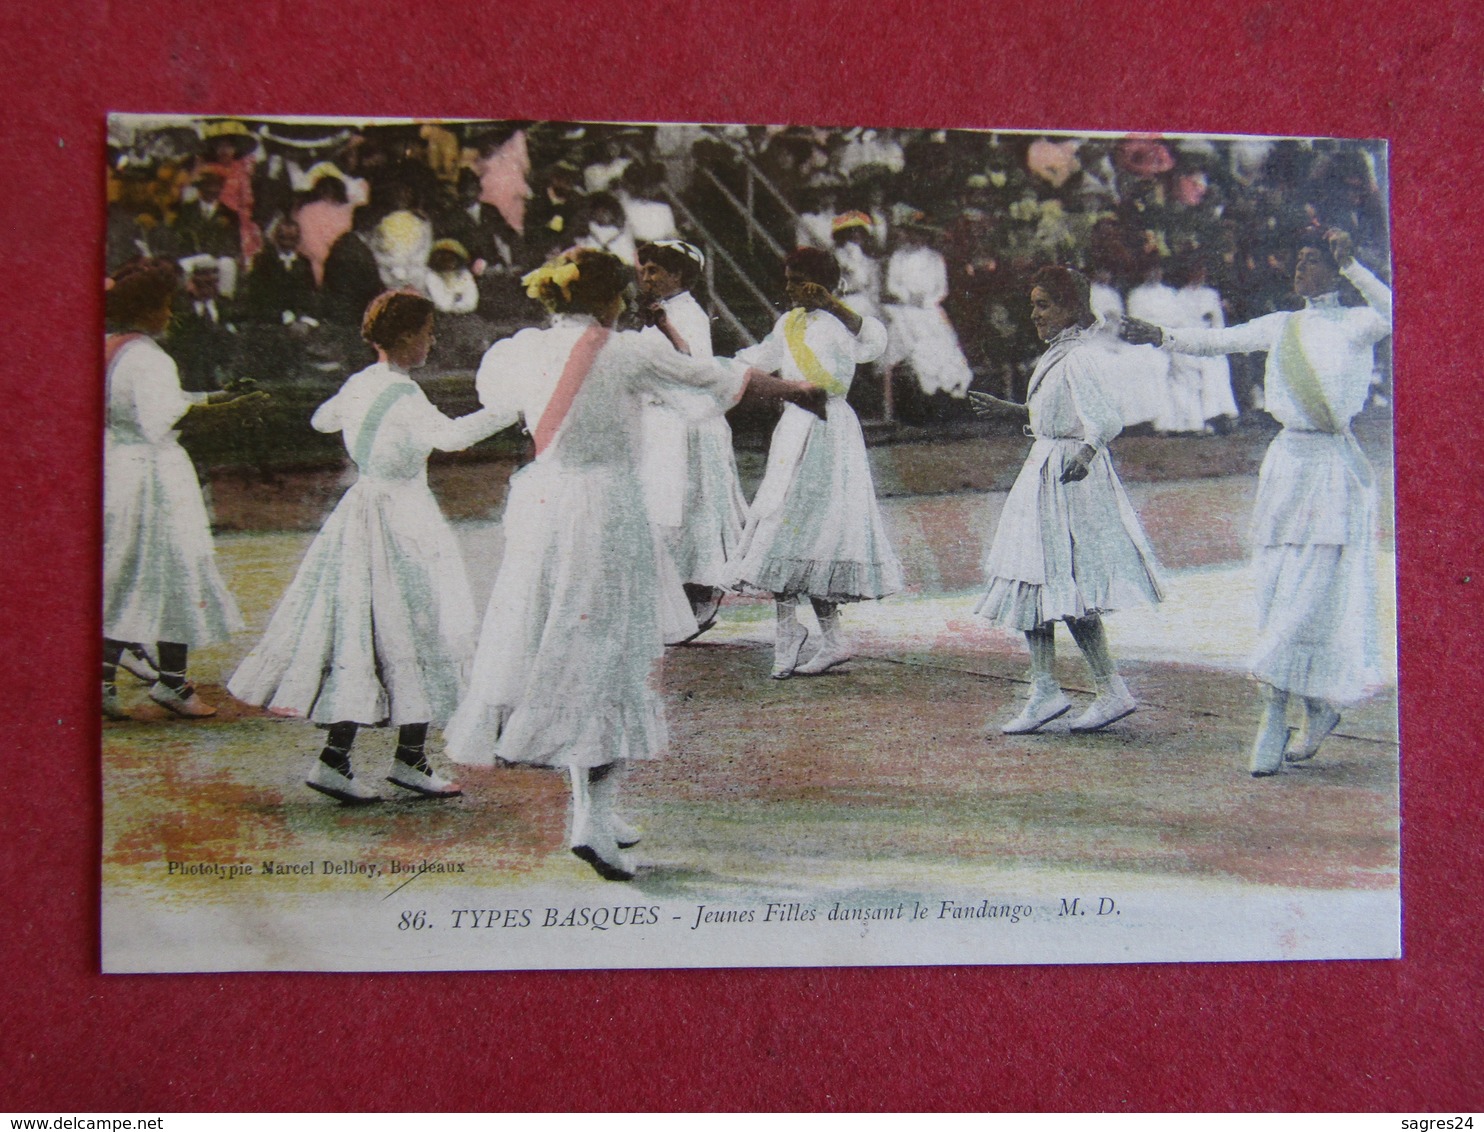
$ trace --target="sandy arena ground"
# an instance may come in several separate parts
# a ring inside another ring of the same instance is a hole
[[[909,593],[845,611],[857,657],[824,677],[770,681],[771,603],[731,599],[717,626],[694,645],[669,650],[664,675],[673,738],[668,758],[635,767],[625,789],[632,816],[646,831],[637,880],[625,887],[633,899],[711,905],[775,893],[924,893],[1081,875],[1128,881],[1385,894],[1398,885],[1398,808],[1395,680],[1346,716],[1318,759],[1261,782],[1246,775],[1247,745],[1256,720],[1255,689],[1241,668],[1252,634],[1242,535],[1256,481],[1250,471],[1204,479],[1130,478],[1129,492],[1167,571],[1169,598],[1159,609],[1122,611],[1108,618],[1113,644],[1141,710],[1101,734],[1071,736],[1062,720],[1039,735],[1009,739],[994,730],[1024,695],[1024,642],[972,616],[981,558],[1004,498],[1003,489],[911,494],[903,480],[945,455],[934,445],[925,454],[873,448],[885,513],[910,581]],[[312,535],[304,530],[222,533],[218,554],[249,625],[231,644],[198,652],[191,661],[205,698],[222,709],[213,721],[171,720],[122,677],[134,721],[104,725],[105,889],[122,897],[212,906],[231,897],[213,877],[166,877],[164,861],[459,859],[464,877],[417,877],[424,893],[459,882],[490,890],[591,885],[592,873],[564,850],[566,787],[560,775],[533,769],[460,770],[463,798],[432,803],[391,796],[381,806],[346,810],[301,785],[323,737],[314,727],[236,705],[219,686],[257,637]],[[500,488],[484,465],[453,465],[434,476],[441,495],[456,524],[481,608],[500,560]],[[378,783],[393,737],[368,730],[356,748],[358,774]],[[1058,673],[1079,702],[1092,691],[1080,657],[1063,631]],[[1394,562],[1381,555],[1383,654],[1394,657]],[[306,897],[343,890],[346,880],[322,875],[284,879],[275,892]],[[299,490],[300,509],[322,508],[338,494],[335,477],[320,477],[316,493]],[[367,894],[393,891],[393,878],[365,879]]]

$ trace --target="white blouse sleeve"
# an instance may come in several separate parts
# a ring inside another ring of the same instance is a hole
[[[195,401],[181,390],[176,362],[159,347],[150,348],[151,344],[130,347],[128,356],[120,358],[117,364],[125,368],[132,394],[134,414],[142,435],[151,443],[164,441]]]
[[[457,451],[465,449],[505,427],[499,416],[485,408],[457,418],[448,417],[428,401],[420,389],[418,396],[407,399],[409,410],[406,417],[408,431],[418,442],[442,451]]]
[[[675,329],[686,343],[691,358],[699,360],[708,360],[715,356],[712,347],[710,320],[698,303],[688,304],[678,312],[678,318],[672,312],[672,321]]]
[[[343,416],[341,410],[341,395],[338,393],[318,407],[311,418],[311,426],[317,431],[323,433],[332,433],[341,431],[344,426]]]
[[[533,360],[529,356],[527,336],[541,333],[534,329],[526,329],[512,337],[495,342],[484,355],[477,372],[475,381],[477,394],[482,405],[498,423],[493,431],[512,425],[519,420],[522,410],[519,394],[522,379]]]
[[[1392,292],[1385,284],[1354,257],[1340,272],[1362,295],[1375,317],[1364,328],[1367,335],[1374,343],[1392,332]]]
[[[1102,450],[1122,429],[1123,425],[1121,415],[1106,393],[1098,367],[1100,352],[1094,348],[1084,347],[1073,352],[1062,363],[1065,385],[1069,393],[1080,424],[1084,442],[1095,449]]]
[[[698,360],[678,352],[667,342],[660,342],[634,334],[630,338],[634,348],[643,355],[643,365],[639,367],[639,384],[645,390],[659,397],[668,405],[690,420],[702,420],[725,411],[737,403],[745,389],[748,364],[741,361],[724,359]]]
[[[769,373],[777,372],[783,367],[785,346],[781,319],[764,340],[756,345],[744,349],[735,355],[735,360],[753,368]]]
[[[863,316],[861,330],[855,335],[846,334],[853,344],[852,355],[858,365],[876,360],[884,352],[887,344],[887,332],[883,324],[873,317]]]
[[[1276,312],[1236,326],[1222,329],[1184,328],[1163,328],[1164,348],[1181,353],[1206,356],[1236,353],[1264,352],[1271,349],[1284,321],[1288,317],[1287,312]]]

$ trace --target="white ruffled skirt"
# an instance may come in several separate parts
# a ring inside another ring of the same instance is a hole
[[[227,685],[237,699],[322,723],[355,722],[367,725],[444,722],[461,696],[473,648],[474,611],[460,549],[424,478],[397,482],[362,477],[347,491],[314,540],[257,646],[243,661]]]
[[[160,444],[120,443],[109,437],[104,454],[103,634],[110,639],[151,644],[163,641],[199,647],[223,641],[244,625],[240,613],[216,565],[210,525],[196,473],[186,452],[173,439]]]
[[[447,752],[456,762],[487,767],[498,761],[549,766],[597,767],[614,761],[657,758],[667,739],[659,677],[663,653],[658,616],[653,538],[638,479],[626,468],[570,469],[537,461],[513,477],[504,521],[505,551],[481,630],[467,694],[446,730]]]
[[[902,566],[890,543],[877,504],[863,437],[856,415],[842,397],[830,397],[825,421],[794,405],[787,405],[772,438],[767,469],[749,513],[737,560],[731,564],[730,587],[762,595],[806,596],[837,603],[881,598],[904,588]]]
[[[1064,485],[1059,478],[1083,442],[1079,439],[1038,438],[1007,498],[985,566],[988,587],[974,612],[1007,629],[1031,630],[1049,622],[1115,610],[1132,604],[1160,602],[1163,596],[1155,557],[1104,448],[1093,460],[1086,479]]]
[[[1372,471],[1351,436],[1285,429],[1271,444],[1261,470],[1252,528],[1257,598],[1258,642],[1248,663],[1253,676],[1290,693],[1343,705],[1360,700],[1380,683],[1376,583],[1376,496]]]

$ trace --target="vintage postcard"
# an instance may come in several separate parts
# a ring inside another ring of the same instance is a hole
[[[1396,957],[1401,954],[1388,157],[1385,142],[1323,138],[509,121],[115,116],[108,121],[104,352],[102,960],[106,972],[411,970],[1211,961]]]

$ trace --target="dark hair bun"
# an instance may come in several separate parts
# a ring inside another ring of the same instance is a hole
[[[432,302],[418,292],[407,290],[386,291],[373,299],[367,308],[362,323],[361,334],[365,341],[384,350],[392,349],[403,339],[421,330],[435,310]]]

